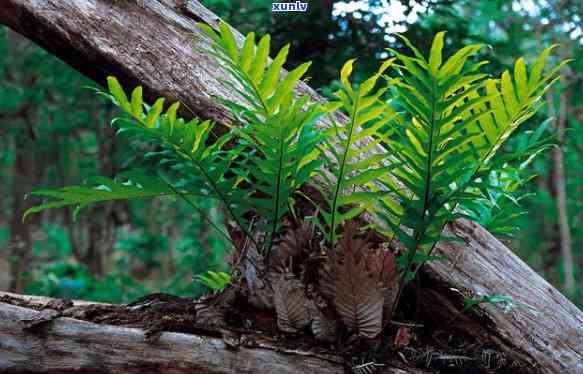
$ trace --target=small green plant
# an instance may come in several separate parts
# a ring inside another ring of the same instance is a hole
[[[234,120],[223,135],[215,135],[213,122],[177,118],[178,102],[164,110],[164,99],[159,99],[151,106],[143,102],[141,86],[134,89],[129,97],[114,77],[108,77],[108,92],[101,93],[127,114],[112,123],[134,140],[153,143],[154,151],[138,155],[150,161],[151,169],[123,173],[114,180],[99,178],[86,186],[68,187],[56,191],[40,190],[32,194],[53,199],[28,210],[25,215],[50,208],[72,205],[80,208],[92,203],[116,199],[143,198],[172,195],[191,203],[190,196],[201,196],[219,201],[234,229],[245,237],[245,246],[253,245],[269,266],[269,255],[282,237],[286,220],[298,226],[309,217],[298,216],[298,199],[308,199],[314,206],[316,216],[311,219],[324,237],[315,257],[305,251],[314,246],[313,232],[304,232],[305,243],[287,244],[295,248],[288,257],[280,258],[280,268],[289,273],[295,267],[287,261],[293,258],[302,263],[301,277],[306,282],[314,267],[324,266],[330,284],[321,286],[321,291],[336,309],[345,325],[357,335],[372,337],[378,335],[397,304],[403,288],[425,262],[440,259],[431,252],[441,240],[455,240],[441,235],[445,223],[463,217],[477,220],[489,213],[488,227],[507,232],[509,221],[497,218],[506,214],[507,200],[515,204],[521,199],[517,189],[525,183],[521,167],[550,145],[542,136],[544,125],[524,139],[514,154],[499,151],[518,127],[532,117],[542,105],[541,97],[557,78],[561,63],[544,75],[544,64],[552,48],[544,51],[528,72],[523,58],[515,62],[513,75],[506,70],[499,78],[491,78],[480,70],[486,62],[474,60],[482,45],[468,45],[448,58],[442,56],[445,34],[437,33],[427,57],[402,37],[413,53],[412,57],[392,50],[394,57],[382,63],[376,74],[358,85],[350,81],[354,60],[347,61],[340,73],[341,89],[335,93],[335,100],[325,104],[314,102],[310,97],[296,94],[295,88],[309,68],[306,62],[286,74],[282,71],[290,46],[284,46],[270,63],[270,38],[264,35],[257,44],[253,33],[248,34],[240,49],[228,25],[221,23],[218,33],[206,24],[199,27],[212,41],[206,52],[217,58],[230,78],[222,81],[235,95],[218,98],[229,110]],[[294,274],[276,281],[276,292],[286,292],[291,297],[275,296],[282,327],[292,332],[310,323],[305,309],[306,297]],[[371,228],[390,242],[396,238],[406,248],[397,261],[401,269],[397,277],[391,252],[379,250],[355,239],[366,229],[352,226],[365,213],[374,220]],[[211,288],[222,288],[231,279],[211,272],[197,279]],[[302,190],[308,184],[317,188],[321,197],[309,196]],[[363,286],[361,291],[342,291],[342,287],[357,282]],[[341,121],[331,113],[334,109],[345,113],[347,121]],[[324,116],[330,119],[328,128],[317,127]]]
[[[214,290],[218,290],[222,289],[227,286],[231,282],[231,278],[230,274],[223,272],[218,272],[208,271],[204,274],[195,276],[195,280],[207,287]]]

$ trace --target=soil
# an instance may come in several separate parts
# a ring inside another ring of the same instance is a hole
[[[324,344],[315,341],[308,332],[297,334],[282,334],[278,331],[274,312],[254,309],[239,298],[224,297],[224,293],[207,296],[197,300],[158,293],[147,296],[125,305],[96,304],[73,305],[71,301],[57,299],[46,304],[8,296],[0,296],[0,302],[44,311],[41,317],[26,323],[25,329],[39,334],[55,318],[68,317],[100,324],[140,328],[146,331],[146,339],[153,341],[164,331],[196,334],[221,338],[230,346],[236,347],[240,345],[253,346],[256,337],[282,348],[307,350],[323,354],[341,355],[345,358],[348,372],[350,367],[366,364],[371,364],[363,373],[376,373],[384,362],[404,369],[415,367],[428,369],[437,373],[520,373],[518,369],[493,347],[472,344],[472,337],[465,337],[439,327],[429,325],[430,319],[420,314],[420,322],[396,323],[386,327],[384,335],[376,339],[354,340],[346,334],[340,334],[338,341],[332,344]],[[215,318],[222,323],[209,323],[208,314],[203,322],[196,314],[202,315],[200,305],[210,306],[205,313],[220,313],[221,305],[227,299],[231,304],[226,313]],[[410,303],[404,303],[404,308],[415,309],[414,295],[406,295]],[[229,288],[226,293],[234,291]],[[241,340],[241,336],[249,337]]]

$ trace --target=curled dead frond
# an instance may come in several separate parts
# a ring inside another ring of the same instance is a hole
[[[298,228],[288,230],[279,243],[270,257],[270,266],[272,270],[279,272],[285,272],[285,270],[296,270],[303,261],[302,261],[311,251],[312,253],[313,245],[312,241],[314,234],[314,226],[308,222],[303,222]]]
[[[319,272],[324,259],[315,240],[315,228],[313,224],[309,222],[304,222],[298,227],[287,231],[285,235],[275,247],[272,254],[269,259],[270,271],[281,273],[289,272],[295,275],[305,284],[318,284]]]

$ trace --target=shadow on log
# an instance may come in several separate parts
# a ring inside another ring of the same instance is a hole
[[[225,97],[232,96],[231,90],[218,81],[223,72],[214,58],[193,49],[193,44],[207,43],[196,29],[195,23],[201,20],[214,26],[219,18],[194,0],[132,0],[124,1],[102,0],[2,0],[0,22],[28,37],[98,82],[103,82],[107,75],[116,75],[127,87],[142,84],[150,97],[164,96],[172,100],[180,100],[192,114],[224,123],[229,116],[212,98],[217,95]],[[447,243],[438,245],[435,254],[447,257],[447,261],[431,262],[422,269],[422,305],[426,316],[472,339],[479,345],[495,344],[516,367],[530,373],[583,373],[583,314],[554,288],[531,269],[500,242],[478,225],[465,222],[457,222],[448,228],[449,232],[464,239],[467,245]],[[519,308],[508,312],[486,305],[478,305],[469,313],[462,313],[464,299],[481,295],[503,295],[533,306],[537,311]],[[21,356],[22,365],[39,365],[61,360],[57,341],[54,356],[47,351]],[[176,349],[177,356],[191,341],[187,339],[180,345],[180,334],[168,334],[168,347],[157,351],[161,356],[172,357],[171,350]],[[3,348],[14,340],[4,331],[17,328],[3,320],[0,331],[0,343]],[[225,353],[220,360],[235,360],[236,365],[231,367],[244,368],[247,361],[256,362],[238,355]],[[324,100],[302,82],[297,92],[308,93],[317,100]],[[131,352],[117,351],[120,359],[135,359]],[[141,333],[132,330],[124,339],[131,341]],[[207,346],[210,357],[205,362],[213,362],[212,344]],[[334,372],[335,362],[321,360]],[[74,321],[64,320],[56,325],[63,327]],[[19,313],[14,308],[6,307],[5,313]],[[31,338],[30,344],[40,341]],[[68,339],[75,341],[71,334]]]

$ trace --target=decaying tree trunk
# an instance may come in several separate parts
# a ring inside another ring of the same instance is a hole
[[[342,362],[338,357],[312,354],[308,352],[285,350],[280,353],[275,345],[270,345],[268,341],[257,340],[252,344],[230,348],[222,337],[174,333],[163,333],[155,343],[147,343],[142,330],[137,329],[96,324],[69,318],[59,318],[52,321],[48,339],[40,332],[30,333],[30,322],[48,318],[54,311],[37,311],[0,302],[0,372],[25,371],[59,372],[81,370],[103,372],[143,373],[148,372],[185,373],[223,373],[227,372],[248,373],[262,372],[266,361],[273,367],[272,373],[295,373],[313,371],[324,373],[342,373]],[[48,304],[55,301],[47,298],[25,298],[34,302]]]
[[[195,23],[201,21],[215,26],[218,18],[195,0],[2,0],[0,22],[25,35],[98,82],[103,82],[106,75],[116,75],[126,87],[142,84],[150,98],[163,95],[171,100],[180,100],[192,114],[224,123],[229,117],[213,98],[216,94],[228,98],[234,94],[218,80],[224,73],[213,58],[192,48],[207,42],[197,30]],[[500,242],[478,225],[462,221],[450,225],[446,230],[465,240],[466,244],[446,243],[438,245],[435,254],[445,256],[448,260],[429,263],[421,270],[422,308],[428,318],[433,318],[440,326],[472,338],[476,344],[493,344],[516,366],[526,372],[557,373],[583,373],[583,314],[553,287],[539,276]],[[183,359],[201,367],[211,362],[232,361],[237,373],[247,361],[273,366],[272,372],[285,372],[281,365],[305,365],[297,372],[306,372],[311,358],[295,353],[286,359],[269,351],[235,355],[228,352],[225,346],[211,339],[207,345],[200,337],[165,334],[166,349],[162,350],[137,343],[140,332],[105,326],[84,326],[73,320],[59,319],[58,326],[48,331],[43,341],[47,344],[67,343],[67,350],[83,349],[81,344],[75,344],[75,335],[93,331],[93,338],[112,343],[106,351],[112,354],[112,360],[145,360],[155,366],[157,362],[162,366],[171,359]],[[27,358],[24,353],[14,354],[12,346],[34,345],[35,336],[15,333],[16,328],[12,323],[0,322],[0,363],[5,356],[14,368],[27,368],[31,361],[40,361],[48,367],[56,368],[62,360],[62,350],[43,349]],[[535,308],[536,312],[529,308],[517,308],[507,312],[488,305],[480,305],[468,312],[462,313],[464,299],[481,295],[505,295]],[[3,306],[0,313],[18,318],[34,314],[29,310]],[[323,372],[335,372],[339,366],[335,361],[317,360]],[[314,91],[302,82],[297,91],[322,100]],[[132,344],[140,344],[145,354],[132,353]],[[214,367],[207,372],[229,372],[228,367]],[[186,348],[191,344],[204,346],[195,353]],[[210,356],[202,355],[205,346]]]
[[[149,341],[141,329],[114,326],[93,323],[65,317],[54,318],[60,308],[63,315],[74,312],[76,308],[94,305],[107,308],[108,304],[95,304],[79,301],[73,302],[63,310],[62,301],[43,297],[22,296],[0,292],[0,297],[17,298],[36,307],[47,307],[42,310],[34,310],[0,302],[0,373],[25,371],[57,373],[67,372],[118,373],[273,373],[281,374],[296,373],[344,374],[344,363],[342,358],[333,355],[316,353],[299,349],[282,347],[272,340],[260,335],[242,336],[224,331],[203,335],[164,332],[153,341]],[[421,369],[401,369],[386,365],[382,372],[388,374],[429,373]]]

